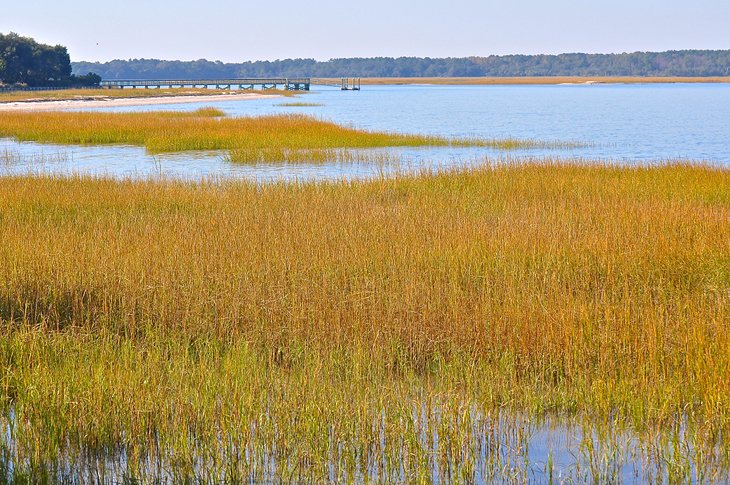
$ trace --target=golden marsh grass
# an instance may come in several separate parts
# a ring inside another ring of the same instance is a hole
[[[730,76],[706,77],[688,77],[624,76],[519,76],[517,77],[407,77],[396,77],[362,78],[360,82],[364,85],[401,85],[424,84],[447,85],[543,85],[566,84],[632,84],[655,83],[730,83]],[[340,78],[322,78],[317,80],[332,83],[340,83]]]
[[[515,461],[509,450],[524,450],[529,429],[513,416],[554,416],[589,425],[582,465],[571,469],[579,481],[614,481],[620,429],[636,433],[644,470],[664,480],[723,481],[730,462],[730,303],[730,172],[719,168],[678,164],[639,168],[545,163],[488,167],[469,171],[357,182],[258,185],[244,182],[200,183],[37,177],[0,177],[0,369],[0,407],[8,432],[0,434],[0,472],[33,479],[59,476],[88,464],[101,477],[225,480],[339,481],[528,480],[531,472]]]
[[[295,96],[294,91],[276,90],[261,90],[251,91],[195,88],[173,89],[110,89],[90,88],[88,89],[73,89],[38,91],[16,91],[0,93],[0,102],[50,101],[83,100],[113,99],[128,98],[142,98],[178,96],[199,96],[203,95],[222,96],[251,92],[259,94],[273,94],[283,96]]]
[[[285,103],[281,103],[277,104],[277,106],[284,107],[319,107],[324,105],[320,103],[302,102],[287,102]]]
[[[542,147],[560,147],[574,144],[513,139],[452,139],[434,136],[365,131],[302,115],[274,115],[254,117],[220,117],[217,109],[193,112],[159,111],[140,113],[56,112],[32,113],[17,111],[4,113],[0,120],[0,137],[13,137],[19,140],[68,144],[127,144],[143,146],[151,153],[175,152],[190,150],[227,150],[230,160],[243,162],[258,161],[281,161],[281,153],[324,152],[330,150],[413,146],[478,146],[507,150]]]

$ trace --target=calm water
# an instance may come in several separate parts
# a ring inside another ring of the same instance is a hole
[[[365,86],[361,92],[345,92],[321,86],[301,97],[303,101],[323,104],[316,107],[281,107],[286,98],[218,102],[214,104],[230,115],[259,115],[275,113],[303,113],[359,128],[460,137],[511,137],[541,140],[586,142],[589,146],[573,149],[500,152],[481,148],[429,148],[396,150],[400,163],[383,166],[361,163],[339,164],[265,164],[253,166],[227,163],[220,153],[188,153],[151,156],[139,147],[73,147],[0,140],[0,158],[7,153],[4,171],[61,173],[76,172],[146,177],[160,175],[187,178],[231,176],[260,180],[361,178],[385,173],[481,164],[487,158],[543,157],[575,157],[636,163],[672,159],[703,160],[730,166],[730,84],[649,84],[642,85],[476,86]],[[208,103],[109,109],[103,111],[156,110],[162,109],[195,110]]]

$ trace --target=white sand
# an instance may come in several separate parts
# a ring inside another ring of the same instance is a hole
[[[30,111],[69,110],[103,107],[118,107],[175,104],[188,103],[201,103],[269,98],[275,98],[281,96],[269,94],[261,94],[249,92],[245,93],[200,95],[165,96],[155,97],[119,98],[92,99],[25,101],[0,103],[0,111],[9,111],[13,110]]]

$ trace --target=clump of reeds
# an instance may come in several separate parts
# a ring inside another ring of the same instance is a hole
[[[16,152],[8,150],[9,149],[4,149],[0,154],[0,163],[4,166],[9,166],[17,164],[23,159],[20,154]]]
[[[226,113],[222,110],[218,108],[212,107],[202,107],[191,112],[192,116],[209,117],[214,118],[226,116]]]
[[[327,149],[298,149],[276,148],[248,148],[230,151],[224,159],[231,162],[252,164],[263,163],[287,163],[291,164],[302,163],[363,163],[386,164],[399,164],[403,160],[394,153],[379,151],[340,149],[333,148]]]
[[[324,105],[320,103],[304,102],[288,102],[284,103],[280,103],[276,106],[283,107],[319,107],[324,106]]]
[[[31,156],[27,156],[15,151],[6,149],[0,153],[0,167],[5,171],[1,175],[12,173],[13,170],[22,166],[29,167],[38,173],[42,173],[45,167],[50,165],[66,163],[69,161],[69,154],[63,152],[51,153],[38,153]]]
[[[678,164],[639,168],[539,163],[496,166],[469,171],[359,182],[261,185],[243,182],[116,181],[90,178],[0,177],[0,414],[4,422],[0,440],[0,474],[27,473],[36,479],[89,469],[111,481],[119,478],[170,481],[460,481],[527,480],[535,470],[528,451],[533,424],[544,416],[562,416],[567,426],[584,425],[586,434],[568,468],[578,481],[616,481],[617,465],[631,459],[658,480],[725,480],[730,464],[730,304],[730,173],[726,169]],[[623,435],[633,444],[624,456]]]

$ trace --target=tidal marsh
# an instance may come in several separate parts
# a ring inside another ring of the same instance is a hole
[[[355,182],[261,185],[243,182],[118,181],[77,177],[0,177],[0,369],[0,407],[6,431],[0,435],[0,471],[12,479],[75,476],[214,480],[353,481],[521,480],[553,476],[552,455],[535,472],[527,447],[539,421],[553,419],[585,427],[586,438],[564,473],[582,480],[616,480],[618,462],[638,463],[644,476],[667,480],[721,481],[728,478],[730,413],[730,173],[727,169],[681,164],[634,167],[549,162],[490,166],[476,170]],[[619,443],[629,435],[629,452]]]
[[[285,107],[319,107],[324,105],[320,103],[302,102],[288,102],[284,103],[281,103],[276,106]]]
[[[7,102],[59,101],[64,101],[133,98],[145,98],[165,96],[199,96],[203,95],[222,96],[252,92],[259,94],[270,94],[289,97],[295,95],[293,91],[275,90],[271,89],[251,91],[197,88],[171,89],[112,89],[90,88],[88,89],[70,89],[39,91],[13,91],[0,93],[0,103]]]
[[[303,115],[273,115],[253,117],[220,117],[217,111],[206,110],[194,112],[162,111],[123,113],[87,112],[54,112],[32,113],[17,111],[4,113],[0,120],[0,137],[12,137],[18,140],[83,145],[122,144],[143,146],[151,153],[177,152],[195,150],[225,150],[230,161],[288,161],[279,157],[284,153],[304,153],[311,150],[315,155],[334,150],[354,150],[366,148],[440,146],[473,146],[507,150],[572,146],[568,143],[512,139],[448,138],[436,136],[367,131],[345,126]]]
[[[641,84],[654,83],[658,84],[673,83],[730,83],[730,76],[701,77],[697,76],[488,76],[484,77],[372,77],[360,79],[362,85],[416,85],[420,84],[437,85],[546,85],[569,84]],[[337,78],[319,78],[313,80],[334,83],[341,81]]]

